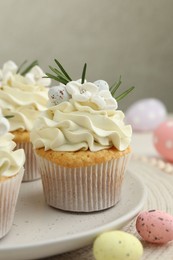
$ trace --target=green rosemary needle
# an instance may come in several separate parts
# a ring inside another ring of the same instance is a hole
[[[119,83],[115,83],[110,87],[110,91],[112,95],[113,97],[115,93],[120,86],[122,82],[121,79],[121,75],[118,82]]]
[[[55,59],[55,62],[58,66],[62,72],[69,80],[70,81],[72,81],[71,77],[70,77],[63,67],[57,59]]]
[[[117,100],[115,101],[120,101],[122,99],[132,91],[135,87],[133,86],[131,87],[118,96],[114,98]]]
[[[6,119],[9,119],[14,117],[14,115],[8,115],[4,116]]]
[[[82,79],[81,83],[83,84],[85,82],[85,78],[87,65],[85,62],[83,69],[82,75]]]
[[[17,72],[15,73],[19,74],[24,65],[27,63],[27,60],[26,60],[23,62],[22,63],[18,68]]]
[[[38,65],[38,61],[36,60],[34,61],[22,71],[21,70],[26,63],[28,61],[25,61],[20,65],[17,73],[19,73],[23,76],[25,76],[34,66]]]

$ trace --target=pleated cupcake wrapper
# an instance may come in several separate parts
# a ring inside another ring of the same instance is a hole
[[[24,172],[24,171],[23,167],[16,176],[9,178],[6,180],[0,182],[0,239],[6,235],[8,233],[12,226],[15,212],[16,205],[20,188],[20,187]]]
[[[33,147],[31,143],[16,143],[16,148],[14,149],[19,149],[23,148],[25,152],[26,158],[26,160],[24,166],[25,170],[23,178],[23,182],[26,182],[36,180],[40,178],[40,174],[38,170],[36,158],[34,152]]]
[[[102,210],[111,207],[117,203],[120,199],[122,183],[124,178],[124,173],[126,169],[129,159],[130,155],[129,154],[125,156],[118,159],[114,159],[105,163],[93,165],[93,166],[74,168],[66,168],[55,164],[37,155],[38,165],[41,175],[45,199],[49,205],[63,210],[81,212],[89,212]]]

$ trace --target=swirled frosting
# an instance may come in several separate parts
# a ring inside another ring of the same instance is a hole
[[[9,115],[13,115],[13,118],[9,119],[10,125],[10,131],[14,131],[19,129],[24,130],[30,131],[32,129],[34,120],[36,119],[41,111],[45,110],[48,100],[48,89],[44,86],[48,86],[50,83],[50,79],[41,78],[45,75],[44,74],[41,69],[37,66],[33,67],[30,72],[23,76],[17,73],[17,65],[11,61],[5,63],[2,70],[0,70],[0,105],[2,112],[5,116]]]
[[[12,140],[15,137],[10,133],[8,133],[9,128],[10,128],[8,120],[2,116],[1,112],[1,108],[0,110],[0,176],[10,177],[17,174],[22,166],[23,166],[25,159],[25,155],[23,149],[21,149],[14,151],[12,150],[14,149],[16,145]]]
[[[1,113],[1,108],[0,111],[0,136],[1,136],[8,132],[10,128],[10,125],[7,119],[4,117],[3,116]]]
[[[10,119],[10,132],[18,129],[30,131],[33,126],[34,121],[38,116],[40,112],[46,109],[46,105],[48,101],[47,92],[49,91],[43,86],[38,86],[34,85],[26,84],[25,78],[20,75],[15,74],[8,83],[8,85],[4,85],[0,90],[0,106],[4,115],[14,115],[14,117]]]
[[[109,148],[115,146],[118,150],[123,151],[129,146],[132,133],[131,126],[123,124],[124,115],[122,111],[113,109],[94,109],[93,103],[88,100],[82,103],[72,99],[65,101],[55,106],[50,107],[37,119],[31,132],[31,140],[35,148],[45,148],[45,150],[62,151],[77,151],[82,149],[85,150],[96,151]]]
[[[5,135],[0,136],[0,177],[2,176],[7,177],[11,177],[17,174],[23,165],[25,160],[25,155],[23,149],[20,149],[13,151],[16,145],[12,140],[14,136],[12,134],[8,133],[4,134]]]

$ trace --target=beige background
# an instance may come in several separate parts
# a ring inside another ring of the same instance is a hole
[[[84,63],[88,63],[87,80],[106,79],[110,85],[122,75],[123,82],[122,87],[122,91],[132,85],[136,85],[136,90],[127,98],[120,103],[120,107],[126,109],[128,105],[141,98],[153,97],[161,99],[165,104],[170,112],[173,112],[173,41],[173,0],[168,0],[68,0],[0,0],[0,63],[1,67],[6,60],[11,59],[20,65],[26,58],[30,61],[38,59],[42,68],[48,72],[48,65],[54,64],[53,60],[55,57],[60,60],[75,80],[80,77],[82,68]]]

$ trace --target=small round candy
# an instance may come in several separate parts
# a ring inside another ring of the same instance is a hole
[[[141,242],[134,236],[128,233],[121,231],[110,231],[104,233],[97,237],[95,241],[94,240],[93,250],[94,256],[96,260],[140,260],[143,253],[143,248]]]
[[[98,80],[93,83],[98,86],[99,90],[99,91],[104,90],[109,90],[109,86],[107,82],[103,80]]]
[[[160,123],[164,121],[166,118],[167,113],[165,105],[159,100],[154,98],[149,98],[145,99],[142,99],[137,101],[130,106],[126,112],[126,117],[125,119],[126,123],[131,124],[132,127],[134,131],[142,131],[140,132],[150,131],[156,129]]]
[[[158,210],[148,210],[150,211],[145,211],[140,213],[137,218],[136,223],[136,228],[137,230],[140,235],[145,241],[157,244],[163,244],[173,240],[173,216],[165,212]]]
[[[171,162],[173,162],[173,119],[171,120],[172,119],[164,121],[161,125],[160,123],[159,127],[154,131],[154,145],[156,149],[161,156],[167,160]]]
[[[55,86],[50,88],[48,94],[49,98],[51,102],[52,103],[56,105],[60,104],[61,102],[68,101],[70,97],[70,96],[67,91],[65,86],[61,85],[57,86]]]

